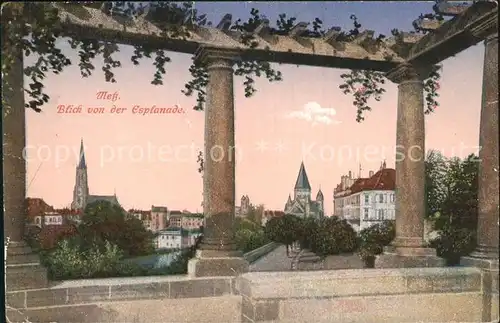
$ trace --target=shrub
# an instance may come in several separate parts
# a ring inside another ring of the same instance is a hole
[[[447,226],[442,231],[439,237],[430,242],[431,247],[435,248],[438,256],[444,258],[448,266],[454,266],[459,264],[460,258],[469,254],[476,248],[476,233],[470,229],[464,228],[455,228]]]
[[[68,238],[74,237],[77,233],[77,228],[73,225],[49,225],[51,226],[46,226],[42,228],[36,237],[37,242],[40,249],[44,250],[48,250],[53,249],[57,246],[59,242]]]
[[[266,224],[264,231],[266,237],[271,241],[284,244],[286,245],[290,245],[296,241],[299,240],[302,223],[301,219],[293,215],[287,214],[281,217],[276,217],[269,220]]]
[[[256,249],[268,243],[268,240],[264,233],[262,229],[258,231],[253,231],[246,229],[236,231],[235,237],[237,248],[241,251],[245,253]]]
[[[82,240],[82,244],[89,248],[97,247],[103,250],[107,241],[119,247],[123,252],[126,257],[146,255],[154,252],[154,247],[153,243],[154,235],[144,227],[141,221],[134,217],[128,216],[122,208],[105,201],[99,201],[90,204],[86,207],[84,216],[82,217],[82,221],[78,228],[79,234]]]
[[[395,236],[395,221],[386,221],[380,224],[376,224],[361,231],[358,236],[358,253],[368,268],[373,268],[376,255],[383,253],[383,248],[391,243]]]
[[[319,222],[317,219],[312,218],[308,218],[303,220],[302,225],[300,229],[299,240],[301,248],[306,249],[311,249],[313,245],[314,241],[314,239],[317,235],[320,227]]]
[[[357,241],[356,238],[356,234],[353,228],[344,220],[340,220],[335,217],[330,217],[321,220],[318,229],[311,242],[311,250],[317,254],[323,256],[332,255],[351,252],[355,250]]]
[[[60,242],[56,248],[51,252],[45,254],[45,259],[44,263],[47,265],[51,278],[55,280],[66,279],[76,279],[87,278],[108,277],[113,276],[116,271],[117,266],[123,257],[123,253],[117,246],[107,242],[103,251],[98,248],[92,248],[83,252],[78,245],[69,239]]]

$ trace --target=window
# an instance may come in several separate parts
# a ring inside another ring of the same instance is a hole
[[[384,198],[383,194],[380,194],[379,197],[379,203],[383,203],[384,202]]]
[[[391,202],[395,202],[395,194],[391,194]]]
[[[385,210],[381,209],[379,209],[378,212],[378,220],[383,220],[384,218],[384,216]]]
[[[364,218],[365,220],[368,219],[369,213],[369,209],[368,208],[364,208]]]
[[[365,194],[365,204],[368,204],[370,199],[369,200],[369,195],[367,194]]]

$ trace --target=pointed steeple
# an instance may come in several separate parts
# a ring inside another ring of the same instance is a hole
[[[79,154],[80,159],[79,161],[78,168],[82,169],[86,169],[87,168],[86,164],[84,151],[83,138],[81,139],[80,156]]]
[[[316,201],[323,201],[324,199],[324,197],[321,189],[320,187],[316,196]]]
[[[311,188],[307,175],[304,164],[302,161],[299,172],[295,186],[295,189],[304,189],[311,190]]]
[[[287,199],[287,204],[292,203],[291,195],[289,193],[288,201]]]

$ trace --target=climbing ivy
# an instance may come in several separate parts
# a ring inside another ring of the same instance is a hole
[[[380,101],[382,96],[387,91],[382,87],[386,82],[386,78],[383,72],[364,70],[351,70],[350,72],[342,74],[341,77],[344,81],[339,87],[345,95],[349,94],[353,96],[353,104],[357,109],[356,121],[361,123],[364,119],[363,112],[372,110],[369,104],[372,98],[376,101]],[[437,101],[439,87],[440,73],[442,66],[438,66],[439,68],[432,72],[424,82],[424,97],[426,103],[424,113],[429,114],[433,112],[440,105]],[[362,25],[357,20],[355,16],[350,16],[353,21],[354,27],[350,32],[347,37],[352,37],[360,33]],[[443,16],[432,14],[420,15],[420,18],[429,19],[435,19],[442,20]],[[417,25],[413,25],[416,33],[427,33],[422,29]],[[398,36],[400,32],[394,28],[391,32],[393,36]],[[386,37],[380,34],[377,38],[378,42]],[[385,58],[390,60],[390,57]]]
[[[63,27],[58,15],[58,8],[49,2],[38,2],[16,3],[12,2],[2,5],[2,14],[4,22],[1,26],[2,30],[2,75],[9,73],[10,67],[18,54],[14,49],[21,41],[23,53],[27,56],[35,54],[37,58],[31,66],[25,66],[24,73],[30,80],[26,90],[30,99],[25,106],[40,113],[41,106],[49,100],[49,96],[44,92],[43,82],[48,72],[61,73],[66,66],[72,65],[71,61],[56,45],[56,40],[62,36]],[[129,2],[109,2],[104,9],[112,17],[126,25],[128,21],[144,15],[165,34],[172,38],[187,38],[193,29],[199,26],[212,25],[207,20],[206,15],[199,15],[192,2],[179,3],[164,1],[151,3],[147,6]],[[363,121],[363,112],[371,110],[369,103],[372,98],[378,101],[384,92],[385,75],[380,72],[353,70],[342,75],[344,82],[340,87],[344,94],[352,94],[354,99],[353,104],[357,109],[357,122]],[[102,57],[104,78],[108,82],[116,82],[113,70],[123,64],[113,56],[120,50],[116,43],[85,39],[70,39],[70,47],[78,51],[79,60],[78,64],[82,77],[88,77],[95,71],[94,62],[98,56]],[[251,97],[255,92],[255,77],[263,76],[271,82],[282,80],[282,74],[265,61],[241,61],[236,61],[235,75],[244,77],[245,97]],[[163,78],[166,73],[166,64],[171,61],[164,51],[144,46],[135,46],[134,53],[131,59],[134,65],[139,65],[141,58],[152,58],[155,71],[151,83],[155,85],[163,85]],[[193,62],[189,69],[193,79],[186,83],[183,93],[188,96],[197,93],[197,103],[194,110],[203,110],[208,80],[206,66],[199,62]],[[241,42],[250,48],[258,46],[253,33],[260,24],[268,19],[256,9],[252,9],[248,20],[244,22],[238,18],[229,29],[239,33]],[[426,113],[431,113],[438,105],[439,71],[434,71],[424,84],[426,103]],[[88,19],[88,13],[81,5],[101,8],[102,2],[88,1],[84,2],[59,3],[64,9],[82,19]],[[296,18],[280,14],[275,25],[268,30],[269,34],[285,35],[295,26]],[[353,28],[348,31],[340,31],[339,42],[350,42],[361,32],[361,25],[353,14]],[[325,35],[321,20],[317,18],[308,24],[308,29],[301,35],[305,37],[321,37]],[[425,19],[444,19],[438,15],[429,14],[420,16]],[[426,33],[415,25],[416,32]],[[381,41],[385,36],[380,34],[376,41]],[[11,86],[4,81],[4,86]]]

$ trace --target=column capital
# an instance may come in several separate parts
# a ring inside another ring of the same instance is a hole
[[[490,35],[485,38],[485,44],[487,44],[487,43],[495,41],[498,42],[498,32],[495,33]]]
[[[404,63],[399,65],[395,68],[386,73],[386,77],[391,81],[397,84],[403,84],[409,82],[421,82],[429,76],[431,72],[436,71],[437,67],[433,65],[427,66],[416,65],[408,63]]]
[[[235,61],[239,60],[240,52],[236,50],[205,46],[200,46],[196,52],[194,57],[195,62],[203,63],[207,64],[209,69],[225,69],[229,68],[231,69],[235,62]]]

